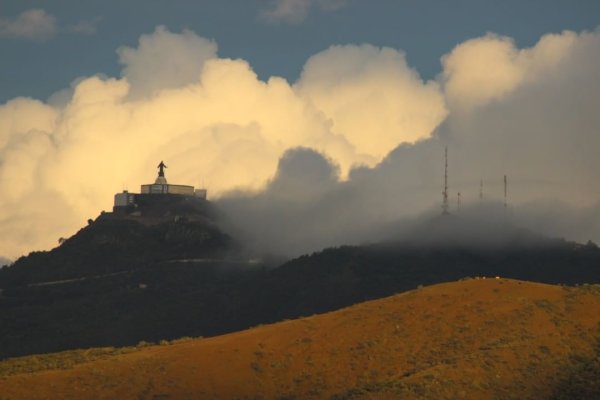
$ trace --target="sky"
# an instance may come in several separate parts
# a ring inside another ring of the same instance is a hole
[[[104,210],[111,210],[114,193],[153,181],[157,162],[165,160],[169,182],[208,187],[210,197],[227,209],[240,230],[269,250],[288,248],[294,254],[330,244],[368,240],[381,226],[439,209],[444,146],[449,147],[452,202],[460,190],[465,207],[475,206],[482,180],[490,207],[502,202],[502,176],[509,175],[511,208],[518,220],[542,231],[580,241],[600,239],[599,120],[600,88],[600,1],[466,1],[318,0],[144,1],[0,1],[0,217],[0,257],[12,259],[33,250],[50,249]]]

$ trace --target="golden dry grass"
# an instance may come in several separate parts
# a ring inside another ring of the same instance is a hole
[[[0,399],[308,399],[312,398],[357,399],[541,399],[549,396],[571,361],[571,356],[589,354],[600,329],[600,290],[597,285],[572,288],[502,279],[472,280],[427,287],[379,300],[367,302],[334,312],[256,328],[228,335],[159,346],[152,346],[70,366],[66,369],[51,369],[35,372],[5,374],[0,377]]]

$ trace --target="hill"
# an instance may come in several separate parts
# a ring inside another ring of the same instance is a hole
[[[0,392],[3,399],[82,398],[111,399],[253,399],[257,398],[288,399],[322,398],[337,399],[475,399],[594,399],[600,394],[598,358],[600,354],[600,286],[587,285],[573,288],[502,279],[471,279],[463,281],[426,287],[390,297],[357,305],[334,312],[270,325],[222,336],[119,351],[107,349],[82,351],[59,355],[9,360],[0,363]],[[48,360],[61,360],[67,369],[53,367]]]
[[[136,210],[143,210],[143,215],[135,216],[124,213],[102,213],[94,220],[89,220],[87,225],[70,238],[60,240],[60,245],[50,251],[33,252],[16,260],[13,265],[0,270],[0,287],[13,287],[89,277],[152,267],[163,261],[174,259],[219,257],[232,250],[237,246],[231,237],[221,231],[217,225],[219,212],[206,200],[174,195],[158,196],[147,204],[141,204]]]
[[[423,245],[402,242],[333,248],[294,259],[275,268],[268,268],[266,263],[242,257],[235,240],[218,228],[218,213],[204,203],[198,211],[182,216],[182,210],[157,211],[144,218],[104,214],[53,251],[34,253],[17,261],[13,266],[0,270],[0,358],[100,346],[129,346],[143,340],[155,342],[185,336],[212,336],[245,329],[251,326],[330,311],[371,299],[379,298],[417,287],[472,276],[499,276],[556,284],[599,283],[600,249],[593,244],[585,245],[550,239],[507,243],[493,247]]]

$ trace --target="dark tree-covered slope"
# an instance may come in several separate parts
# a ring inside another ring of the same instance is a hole
[[[0,357],[5,357],[85,347],[134,344],[141,340],[152,341],[188,336],[211,336],[242,329],[259,324],[332,310],[367,300],[386,296],[423,285],[456,280],[470,276],[498,276],[549,283],[572,284],[600,282],[600,250],[594,244],[582,245],[564,241],[519,236],[514,240],[491,246],[473,246],[456,244],[393,242],[360,246],[333,248],[297,258],[275,268],[241,257],[233,240],[215,225],[213,215],[196,213],[185,216],[154,217],[141,220],[126,216],[103,215],[55,250],[30,254],[0,273]]]
[[[73,236],[51,251],[32,252],[28,256],[19,258],[11,267],[0,269],[0,287],[20,286],[55,281],[102,275],[151,267],[166,260],[195,258],[220,257],[227,252],[234,251],[235,245],[231,237],[221,231],[215,224],[216,212],[208,202],[199,201],[192,205],[183,204],[177,197],[168,204],[150,204],[144,208],[144,216],[136,217],[125,214],[102,213],[96,220],[92,221]]]

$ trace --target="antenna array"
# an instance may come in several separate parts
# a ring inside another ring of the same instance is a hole
[[[450,214],[449,210],[448,187],[448,151],[447,146],[445,146],[444,157],[445,157],[444,172],[444,188],[442,192],[443,197],[442,202],[442,214],[445,215]],[[508,207],[508,180],[507,175],[503,175],[504,189],[504,198],[503,205],[506,210]],[[483,193],[484,185],[482,177],[480,180],[479,193],[479,200],[483,202]],[[457,211],[460,211],[461,205],[461,192],[457,192],[457,204],[456,202]]]

